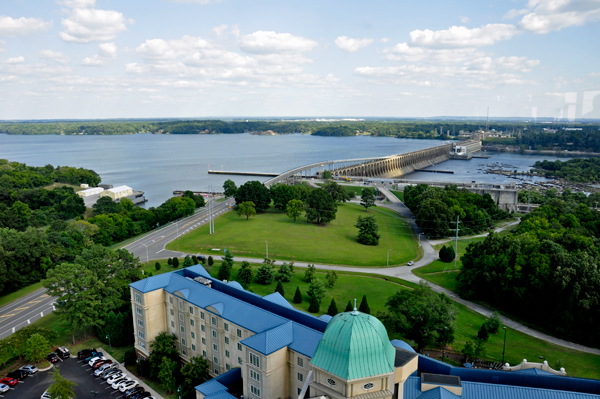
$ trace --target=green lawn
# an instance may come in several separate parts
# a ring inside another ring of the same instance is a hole
[[[389,190],[389,191],[397,197],[400,201],[404,202],[404,195],[403,191]]]
[[[41,288],[43,283],[39,282],[23,288],[0,298],[0,307],[4,306],[31,293]]]
[[[59,187],[69,187],[73,188],[75,192],[76,192],[84,190],[86,189],[79,186],[80,185],[75,185],[64,183],[54,183],[50,185],[44,187],[45,189],[52,190]]]
[[[409,224],[393,211],[382,208],[372,208],[367,212],[360,206],[353,204],[339,204],[336,220],[325,226],[310,224],[303,218],[294,222],[283,213],[269,211],[247,220],[233,212],[226,212],[215,220],[216,234],[209,236],[208,225],[199,227],[167,245],[167,249],[184,251],[190,253],[216,254],[209,249],[215,248],[231,250],[235,255],[261,258],[265,256],[265,241],[268,241],[269,257],[281,260],[298,260],[319,263],[364,266],[386,266],[388,248],[390,250],[390,265],[404,264],[417,257],[417,241]],[[362,216],[373,215],[377,220],[381,237],[379,246],[365,246],[356,241],[357,230],[354,226],[359,215]]]

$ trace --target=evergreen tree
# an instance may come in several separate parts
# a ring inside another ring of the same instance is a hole
[[[256,277],[258,283],[264,285],[268,285],[273,282],[275,277],[275,273],[273,269],[272,261],[266,259],[263,263],[259,268],[257,272],[257,279]]]
[[[485,323],[483,323],[479,331],[478,332],[478,336],[477,334],[478,339],[484,341],[484,342],[488,340],[489,336],[489,331],[488,333],[487,327]]]
[[[310,304],[309,307],[308,311],[312,313],[318,313],[320,310],[320,300],[319,302],[316,298],[312,298],[312,296],[309,301]]]
[[[196,255],[193,255],[192,258],[193,264],[196,265],[199,263],[198,259]]]
[[[174,257],[172,261],[172,264],[173,268],[178,268],[179,266],[179,261],[177,257]]]
[[[333,297],[329,306],[327,314],[331,316],[334,316],[339,313],[336,303],[334,298]]]
[[[365,216],[367,217],[358,216],[357,223],[354,227],[358,228],[359,230],[357,237],[357,241],[362,244],[367,245],[378,245],[380,237],[378,233],[378,225],[374,216]]]
[[[333,287],[337,281],[338,277],[337,274],[335,270],[331,271],[327,271],[326,274],[326,280],[329,287]]]
[[[211,255],[210,257],[209,255],[208,260],[208,266],[212,266],[214,263],[214,261]]]
[[[310,299],[310,303],[309,312],[317,313],[319,310],[321,302],[325,296],[326,293],[325,284],[321,279],[314,278],[309,285],[307,292]]]
[[[281,282],[288,282],[292,280],[293,274],[289,264],[285,261],[280,267],[277,273],[276,280],[280,281]]]
[[[156,261],[155,266],[156,271],[159,271],[161,269],[161,265],[158,261],[157,263]]]
[[[365,296],[364,294],[362,299],[358,310],[363,313],[370,314],[370,309],[368,304],[366,294]]]
[[[274,292],[278,292],[283,296],[285,296],[285,292],[281,281],[278,281],[278,283]]]
[[[221,281],[230,280],[231,272],[234,263],[233,259],[233,255],[230,251],[226,251],[222,259],[222,263],[219,269],[218,277]]]
[[[170,266],[172,266],[173,262],[172,258],[168,258],[167,260],[167,264]]]
[[[362,190],[361,199],[361,206],[365,207],[366,211],[368,211],[368,208],[376,206],[375,201],[375,192],[373,189],[369,188],[365,188]]]
[[[254,277],[254,272],[251,266],[247,261],[243,261],[241,266],[238,272],[238,279],[243,285],[248,286],[252,281]]]
[[[193,265],[194,264],[190,256],[188,255],[186,255],[183,262],[183,267],[189,267]]]
[[[299,286],[297,286],[293,300],[294,303],[298,304],[302,303],[303,299],[301,292],[299,288]]]
[[[315,273],[316,269],[314,265],[310,264],[309,264],[304,274],[304,280],[309,283],[315,278]]]
[[[349,312],[353,311],[353,306],[350,300],[349,300],[346,307],[344,312]]]

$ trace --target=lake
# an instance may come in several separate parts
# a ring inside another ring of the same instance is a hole
[[[88,135],[66,136],[51,135],[23,136],[0,134],[0,157],[34,166],[43,166],[48,164],[81,167],[94,170],[102,177],[103,183],[115,185],[128,185],[135,190],[144,191],[148,200],[146,207],[157,206],[172,196],[173,190],[185,190],[208,191],[210,185],[221,192],[223,182],[229,177],[239,185],[249,180],[267,180],[267,178],[217,175],[208,175],[207,169],[261,172],[281,172],[307,164],[330,160],[385,156],[441,145],[442,141],[363,136],[349,137],[323,137],[298,134],[267,136],[245,134],[197,135],[163,135],[143,134],[104,136]],[[430,168],[440,170],[454,170],[455,174],[438,174],[418,172],[402,177],[416,180],[471,181],[494,183],[509,183],[515,181],[500,175],[484,174],[481,165],[498,163],[511,166],[520,171],[528,171],[535,161],[545,159],[552,160],[568,158],[500,153],[482,153],[491,159],[450,160]]]

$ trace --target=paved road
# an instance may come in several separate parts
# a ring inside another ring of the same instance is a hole
[[[53,305],[55,298],[49,296],[45,293],[46,289],[42,288],[1,308],[0,309],[0,339],[7,337],[16,331],[28,325],[34,321],[53,311]]]

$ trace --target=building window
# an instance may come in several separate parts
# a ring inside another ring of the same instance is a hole
[[[180,323],[183,323],[184,321],[184,315],[181,313],[179,313],[179,317]]]
[[[256,396],[259,397],[260,397],[260,389],[252,385],[251,386],[251,393]]]
[[[183,310],[183,303],[180,299],[178,302],[178,308],[181,310]]]
[[[137,318],[137,322],[138,326],[142,328],[144,327],[144,324],[142,320],[143,319]]]
[[[215,365],[218,365],[219,363],[219,359],[217,357],[213,357],[213,361]]]
[[[205,327],[202,323],[201,327],[201,331],[204,332],[205,332]]]
[[[140,331],[138,331],[138,337],[142,339],[144,339],[145,335],[144,337],[144,332]]]
[[[171,297],[169,297],[169,300],[170,304],[173,304],[173,298]]]
[[[241,366],[242,362],[242,358],[240,357],[238,357],[238,364],[240,364]]]
[[[218,375],[219,373],[219,371],[216,367],[214,370],[214,374]]]
[[[192,347],[192,351],[196,352],[196,348],[195,344],[192,344],[191,349]]]
[[[303,358],[299,357],[298,356],[297,361],[298,366],[303,367]]]
[[[204,314],[203,312],[200,312],[200,317],[203,321],[205,319]]]
[[[363,385],[363,390],[370,390],[374,387],[374,383],[370,382]]]
[[[258,382],[260,382],[260,374],[255,371],[251,369],[249,371],[250,378]]]
[[[206,345],[206,341],[205,338],[201,338],[203,339],[201,340],[203,345]]]
[[[259,356],[255,355],[254,353],[250,353],[250,363],[258,368],[260,368],[260,360]]]
[[[214,337],[216,340],[217,336],[217,332],[218,331],[214,330],[212,332],[213,339]]]
[[[181,338],[181,343],[184,347],[186,344],[185,338]]]
[[[231,368],[229,364],[226,364],[226,369],[228,372]]]
[[[203,350],[202,353],[203,357],[206,358],[207,354],[205,350]]]
[[[170,315],[173,316],[174,316],[174,310],[172,309],[170,309]]]
[[[190,324],[193,328],[194,327],[195,323],[194,319],[190,319]]]
[[[225,344],[229,344],[229,338],[227,337],[224,338]]]
[[[229,331],[229,328],[228,323],[224,323],[224,329],[225,331]]]
[[[213,349],[214,351],[218,351],[218,345],[217,344],[213,344]]]
[[[140,304],[142,303],[142,298],[140,294],[139,293],[135,293],[135,301]]]
[[[215,317],[211,317],[211,321],[212,325],[217,326],[217,319]]]
[[[239,343],[237,345],[238,350],[241,351],[242,351],[242,345],[243,344]]]
[[[242,338],[242,331],[241,329],[237,329],[237,337]]]
[[[332,378],[327,378],[327,380],[326,380],[328,384],[332,386],[336,386],[336,384],[335,380],[331,379]]]
[[[181,334],[185,334],[185,328],[184,326],[180,326],[180,330]]]
[[[230,358],[230,353],[227,349],[225,352],[225,354],[226,358]]]
[[[175,324],[174,321],[171,321],[171,327],[174,328],[175,328]]]
[[[139,341],[139,346],[144,349],[146,348],[145,343],[141,341]]]
[[[195,332],[191,331],[191,338],[194,339],[195,339]]]
[[[194,313],[194,308],[191,306],[189,306],[189,313],[193,315]]]
[[[302,388],[298,388],[297,391],[299,396],[301,394],[302,390]]]
[[[136,307],[136,313],[141,316],[142,314],[142,308],[140,307]]]
[[[304,377],[302,373],[298,373],[297,376],[298,381],[303,382]]]
[[[185,356],[187,356],[187,351],[184,347],[184,349],[182,349],[182,354]]]

